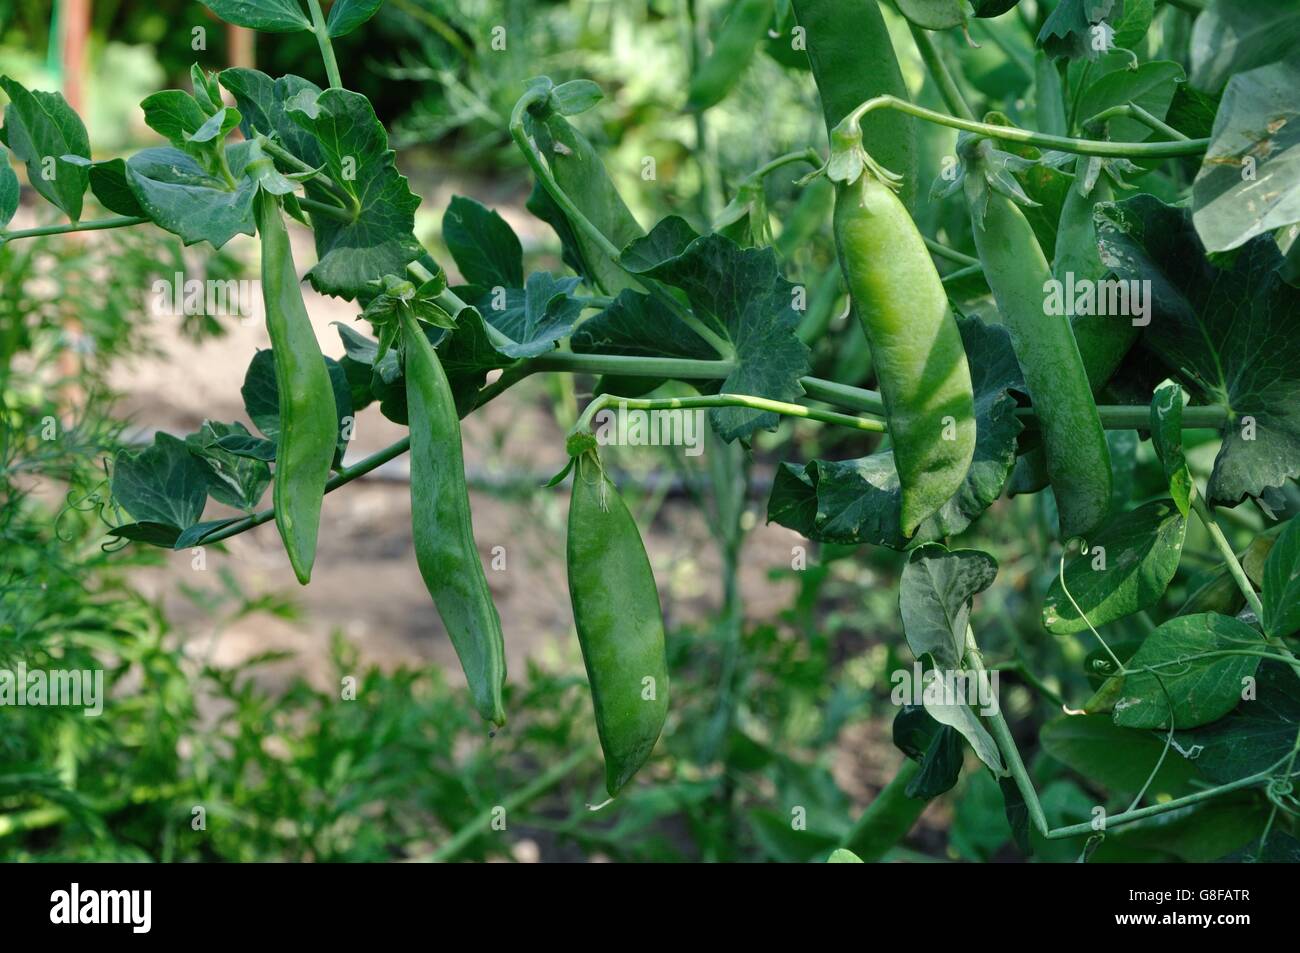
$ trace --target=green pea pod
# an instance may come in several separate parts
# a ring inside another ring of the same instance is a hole
[[[604,474],[594,450],[584,450],[575,460],[567,539],[568,581],[575,622],[592,694],[597,729],[606,764],[606,787],[613,797],[649,758],[664,724],[668,706],[668,683],[663,620],[652,570],[634,520],[612,482]]]
[[[1085,193],[1078,178],[1087,159],[1080,159],[1080,169],[1063,202],[1058,228],[1053,276],[1066,286],[1072,276],[1074,281],[1099,281],[1109,273],[1099,256],[1093,212],[1098,203],[1111,201],[1114,193],[1105,175],[1100,175],[1090,191]],[[1127,318],[1110,315],[1076,315],[1071,318],[1072,328],[1093,392],[1098,392],[1109,381],[1137,339],[1140,330]]]
[[[864,101],[885,94],[908,100],[908,91],[877,0],[791,0],[796,20],[804,28],[807,51],[823,108],[828,135],[847,114]],[[869,113],[861,123],[867,150],[885,168],[903,177],[903,202],[910,208],[914,206],[918,169],[918,153],[914,123],[908,116],[895,110],[881,109]]]
[[[902,495],[902,530],[907,536],[959,490],[972,461],[976,434],[972,383],[964,347],[943,286],[924,241],[898,195],[868,169],[854,180],[838,183],[833,227],[842,269],[855,309],[867,337],[885,406]]]
[[[976,224],[973,230],[978,253],[1025,379],[1042,437],[1048,474],[1056,496],[1062,539],[1088,534],[1105,520],[1109,508],[1112,480],[1109,451],[1083,362],[1066,315],[1044,313],[1045,289],[1051,278],[1050,268],[1029,223],[1014,201],[986,187],[978,175],[967,175],[966,190]],[[981,226],[976,208],[980,191],[988,197]]]
[[[732,89],[749,64],[759,43],[766,36],[766,29],[772,18],[772,0],[738,0],[722,26],[711,54],[697,68],[689,86],[688,107],[700,111],[719,103]]]
[[[414,543],[419,569],[460,660],[477,710],[484,719],[501,726],[505,721],[502,695],[506,671],[502,631],[473,535],[469,497],[465,479],[459,419],[450,387],[436,352],[409,312],[402,317],[408,421],[410,428],[411,494]]]
[[[644,233],[614,185],[592,143],[546,101],[533,108],[535,136],[557,183],[578,209],[616,247],[621,249]],[[606,254],[582,229],[573,228],[573,238],[589,277],[603,293],[613,296],[626,289],[642,290],[640,285]]]
[[[288,234],[275,196],[260,190],[254,201],[261,244],[262,288],[278,392],[280,429],[277,437],[273,497],[276,523],[296,577],[304,585],[309,582],[314,561],[323,496],[338,440],[336,407],[328,371],[308,316],[291,252]]]

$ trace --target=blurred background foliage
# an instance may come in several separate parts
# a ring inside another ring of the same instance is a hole
[[[752,454],[712,444],[699,461],[647,448],[610,453],[643,528],[681,504],[702,508],[721,556],[722,578],[703,581],[718,603],[714,619],[670,632],[673,704],[658,754],[623,798],[593,815],[601,771],[581,668],[534,664],[511,674],[508,730],[488,739],[462,692],[435,669],[381,670],[366,663],[365,646],[335,634],[331,658],[337,680],[357,678],[354,703],[298,679],[280,691],[258,687],[257,668],[281,659],[274,653],[219,667],[131,583],[133,568],[164,557],[144,546],[104,552],[104,461],[124,440],[107,374],[116,363],[153,345],[139,302],[150,275],[175,269],[181,250],[161,233],[118,232],[86,244],[44,239],[0,250],[0,666],[104,667],[113,693],[100,719],[57,708],[4,708],[0,736],[0,859],[259,860],[548,859],[803,861],[824,858],[902,760],[891,741],[890,673],[911,666],[897,614],[900,555],[880,548],[811,547],[806,568],[772,570],[772,580],[792,583],[790,605],[762,621],[745,617],[736,575],[779,460],[862,456],[874,446],[860,435],[786,423],[756,440]],[[706,121],[684,109],[692,36],[709,36],[728,6],[707,0],[388,0],[374,21],[338,44],[348,85],[371,98],[408,164],[472,177],[520,211],[531,182],[505,130],[510,109],[530,76],[594,79],[607,100],[580,119],[643,226],[676,212],[704,229],[744,175],[774,155],[826,141],[811,75],[784,64],[777,37]],[[978,599],[974,621],[988,657],[1005,662],[1004,701],[1054,823],[1084,819],[1098,794],[1037,746],[1038,730],[1067,701],[1087,697],[1084,642],[1043,632],[1038,610],[1052,578],[1050,494],[1005,499],[961,542],[991,552],[1001,563],[1000,583]],[[212,70],[228,63],[226,29],[193,0],[95,1],[85,115],[98,152],[124,152],[145,136],[136,104],[151,90],[184,84],[192,60]],[[871,382],[870,360],[837,282],[825,188],[796,189],[797,173],[767,178],[779,258],[789,278],[825,289],[827,331],[815,351],[816,374],[849,383]],[[1028,1],[994,23],[977,22],[971,44],[957,31],[935,36],[974,103],[1032,125],[1032,37],[1051,4]],[[998,789],[984,771],[969,770],[955,790],[935,801],[894,857],[936,860],[1015,859]],[[0,0],[0,70],[42,89],[60,85],[49,2]],[[184,592],[220,628],[252,614],[300,619],[296,593],[251,597],[220,567],[213,583]],[[255,59],[262,70],[324,79],[310,35],[259,39]],[[1128,500],[1164,494],[1163,473],[1145,444],[1114,452]],[[1169,601],[1175,606],[1214,575],[1210,547],[1195,524]],[[576,410],[573,381],[534,379],[503,399],[542,403],[565,425]],[[1107,841],[1114,859],[1200,859],[1195,838],[1142,842]],[[968,226],[957,205],[921,204],[921,231],[969,251]],[[920,103],[942,108],[903,23],[889,17],[907,79]],[[955,137],[921,123],[924,176],[936,175]],[[1190,458],[1202,479],[1213,459],[1214,435],[1189,433]],[[525,245],[535,262],[557,262],[559,244],[543,231]],[[1171,164],[1142,187],[1172,195],[1187,184]],[[196,322],[183,329],[192,339],[221,333],[220,323]],[[1117,625],[1116,640],[1142,635],[1142,616]],[[190,26],[208,26],[208,50],[192,51]],[[1066,841],[1041,855],[1073,860],[1081,845]],[[209,272],[234,272],[240,263],[209,253]],[[1145,42],[1160,48],[1174,19],[1159,21]],[[73,379],[59,361],[70,347],[81,357]],[[498,505],[526,513],[527,501],[503,493]],[[490,51],[494,28],[505,26],[506,50]],[[58,440],[41,437],[49,419],[61,420]],[[986,305],[978,286],[968,293],[969,311]],[[791,827],[792,809],[806,812],[806,831]],[[494,810],[505,808],[506,831],[493,830]],[[194,830],[196,805],[206,811],[206,831]],[[654,157],[654,179],[642,178],[645,157]],[[1073,674],[1039,681],[1024,672]]]

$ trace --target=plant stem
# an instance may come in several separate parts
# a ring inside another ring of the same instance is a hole
[[[0,230],[0,245],[20,239],[87,231],[104,230],[146,224],[152,220],[146,217],[121,216],[106,219],[84,222],[45,226],[7,232]]]
[[[908,25],[915,43],[926,68],[935,82],[942,98],[950,111],[961,118],[975,121],[976,115],[970,107],[938,50],[930,32],[916,25],[908,19]]]
[[[965,267],[980,266],[980,261],[976,258],[944,245],[933,239],[924,236],[924,242],[931,253]]]
[[[1106,430],[1132,430],[1145,429],[1150,426],[1150,409],[1137,405],[1098,405],[1097,409]],[[1219,429],[1226,424],[1228,417],[1226,408],[1216,405],[1185,407],[1183,417],[1183,428],[1188,429]],[[1032,407],[1016,408],[1015,414],[1027,425],[1032,427],[1036,421],[1036,415]]]
[[[1199,491],[1194,489],[1191,504],[1223,558],[1229,573],[1236,583],[1256,617],[1262,621],[1263,613],[1261,602],[1236,555]]]
[[[1100,126],[1110,119],[1117,117],[1125,117],[1141,122],[1153,130],[1166,136],[1175,141],[1190,141],[1189,137],[1161,120],[1135,103],[1130,102],[1109,108],[1085,121],[1084,128],[1089,131],[1094,127]]]
[[[815,168],[820,167],[824,162],[823,157],[814,149],[811,147],[786,153],[771,160],[756,169],[746,177],[746,181],[757,181],[763,179],[768,175],[784,166],[801,162],[811,165]]]
[[[504,813],[508,823],[509,815],[548,791],[596,754],[595,745],[586,745],[551,767],[498,804],[487,807],[468,824],[458,830],[432,854],[423,858],[411,858],[418,861],[439,863],[450,861],[477,838],[490,830],[491,823],[499,811]]]
[[[737,394],[723,394],[678,398],[626,398],[605,393],[593,399],[572,429],[573,433],[592,430],[592,419],[601,410],[616,404],[621,411],[626,409],[654,411],[661,410],[736,407],[813,420],[868,432],[879,433],[887,432],[883,421],[838,413],[754,396]]]
[[[312,30],[316,37],[329,82],[331,88],[342,88],[341,76],[333,48],[326,21],[321,8],[319,0],[307,0],[313,24]]]
[[[1004,142],[1027,143],[1041,148],[1084,155],[1146,159],[1203,155],[1210,144],[1210,139],[1193,139],[1171,142],[1118,142],[1057,136],[1011,126],[994,125],[944,114],[892,96],[880,96],[864,102],[845,117],[840,127],[853,130],[868,112],[883,108],[895,109],[925,120]]]
[[[300,197],[296,200],[303,209],[312,213],[322,215],[349,224],[355,221],[355,216],[343,208],[304,197]]]
[[[736,367],[734,362],[727,361],[590,354],[584,354],[565,351],[554,351],[529,360],[535,370],[583,373],[707,380],[725,379]]]

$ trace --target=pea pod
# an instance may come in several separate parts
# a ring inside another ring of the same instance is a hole
[[[309,582],[314,561],[323,496],[338,440],[336,409],[329,373],[306,311],[286,229],[276,197],[260,190],[254,203],[261,248],[262,287],[268,333],[271,341],[279,405],[279,432],[276,445],[273,497],[276,523],[296,578],[304,585]]]
[[[721,101],[734,86],[750,62],[759,43],[765,36],[767,26],[772,16],[772,0],[737,0],[722,26],[711,54],[700,64],[691,80],[688,95],[688,107],[698,110],[706,109]]]
[[[973,217],[975,244],[998,309],[1010,335],[1041,430],[1048,475],[1056,496],[1063,540],[1091,532],[1104,521],[1109,507],[1112,477],[1108,447],[1081,356],[1065,314],[1046,314],[1044,303],[1051,270],[1028,221],[1013,200],[987,186],[980,174],[967,174],[964,186]]]
[[[972,383],[964,347],[939,276],[920,233],[894,190],[879,178],[868,162],[853,161],[862,146],[851,131],[836,133],[837,144],[829,168],[832,179],[838,178],[834,220],[835,238],[842,269],[856,311],[867,338],[884,402],[901,488],[901,524],[907,536],[960,489],[973,458],[976,432]]]
[[[599,739],[605,758],[607,791],[613,797],[649,758],[662,729],[668,709],[668,681],[662,613],[651,567],[633,518],[611,481],[605,476],[594,449],[585,449],[575,458],[567,540],[568,581],[575,622],[591,690]]]
[[[505,675],[504,645],[500,621],[474,540],[467,486],[465,480],[459,419],[450,387],[438,356],[410,312],[402,315],[407,406],[410,435],[412,525],[417,564],[462,665],[476,709],[484,719],[501,726],[505,720],[502,696]]]
[[[877,0],[791,0],[797,22],[805,31],[805,41],[829,135],[846,115],[864,101],[885,94],[908,100],[908,91]],[[872,156],[886,168],[903,177],[902,197],[909,209],[914,204],[918,167],[916,135],[913,121],[899,111],[882,109],[869,113],[861,122],[865,143]]]
[[[568,122],[547,99],[529,107],[535,121],[534,134],[558,185],[589,221],[616,247],[621,249],[644,233],[611,180],[597,152],[588,139]],[[614,296],[626,289],[641,290],[640,285],[632,278],[580,229],[573,229],[572,237],[588,278],[606,294]]]

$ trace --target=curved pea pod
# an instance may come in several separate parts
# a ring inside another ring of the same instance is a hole
[[[963,344],[944,289],[924,241],[898,195],[870,171],[863,171],[853,182],[838,182],[834,219],[835,237],[843,273],[867,339],[885,406],[902,496],[902,530],[908,536],[961,487],[974,455],[976,431],[972,382]]]
[[[805,42],[829,134],[846,115],[864,101],[885,94],[908,100],[909,94],[877,0],[791,0],[797,23],[805,29]],[[860,123],[867,149],[882,166],[903,177],[902,198],[909,208],[914,205],[918,166],[918,150],[914,122],[897,110],[880,109],[867,114]]]
[[[275,196],[260,191],[254,200],[257,226],[261,242],[262,289],[278,391],[280,429],[276,444],[273,497],[276,523],[298,582],[308,584],[315,556],[323,495],[338,441],[336,409],[329,373],[306,311],[287,233]]]
[[[633,518],[611,481],[604,474],[594,451],[584,451],[575,461],[567,540],[568,581],[575,622],[591,690],[599,739],[605,758],[607,791],[614,797],[648,759],[661,732],[668,709],[668,682],[663,617],[650,564]]]
[[[414,318],[408,314],[401,319],[405,349],[405,373],[410,439],[412,525],[417,562],[422,576],[460,660],[477,711],[484,719],[501,726],[505,721],[502,695],[506,672],[502,629],[473,535],[469,497],[465,479],[459,419],[450,387],[436,353]]]
[[[699,66],[691,80],[688,93],[688,106],[693,109],[702,110],[717,104],[730,92],[752,59],[757,46],[764,37],[773,12],[772,0],[738,0],[720,29],[713,51]]]
[[[1013,200],[998,192],[987,189],[982,225],[974,205],[981,201],[970,188],[979,178],[968,175],[966,192],[972,207],[975,242],[982,265],[1020,365],[1042,435],[1048,475],[1057,499],[1062,539],[1089,534],[1106,519],[1111,498],[1112,478],[1109,451],[1084,364],[1066,315],[1045,313],[1046,289],[1051,278],[1050,268],[1028,221]]]
[[[616,188],[592,143],[560,113],[544,102],[533,110],[536,138],[557,183],[578,209],[619,250],[645,234]],[[589,278],[606,294],[613,296],[626,289],[642,290],[640,285],[581,230],[575,226],[572,237]]]
[[[1113,191],[1105,175],[1099,176],[1089,191],[1079,180],[1086,157],[1079,160],[1080,169],[1063,202],[1058,227],[1053,275],[1067,289],[1073,286],[1069,282],[1099,281],[1109,273],[1100,258],[1093,215],[1096,204],[1113,200]],[[1099,391],[1112,377],[1138,337],[1139,329],[1126,317],[1094,314],[1072,316],[1071,325],[1093,392]]]

